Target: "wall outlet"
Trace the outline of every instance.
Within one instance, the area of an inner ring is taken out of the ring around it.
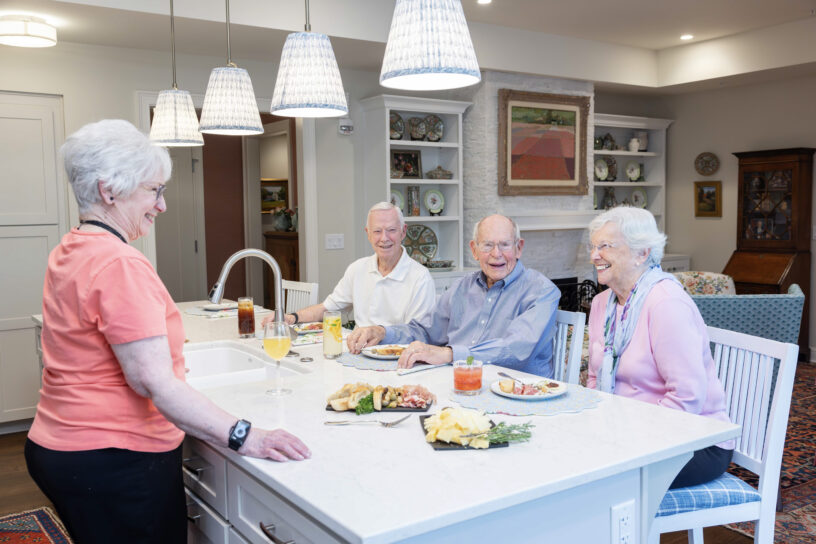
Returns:
[[[635,500],[630,500],[616,505],[611,508],[610,524],[611,526],[611,537],[610,542],[613,544],[634,544],[637,542],[636,535],[637,529],[635,507]]]
[[[344,249],[344,234],[340,233],[341,234],[325,234],[325,250],[331,250]]]

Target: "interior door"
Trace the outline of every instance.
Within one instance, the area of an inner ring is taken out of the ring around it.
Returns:
[[[48,255],[67,228],[66,189],[62,169],[58,162],[58,150],[64,138],[62,96],[0,92],[0,215],[0,298],[3,302],[0,306],[0,423],[33,417],[38,399],[39,383],[39,366],[35,346],[34,324],[30,315],[41,313],[43,284]]]
[[[199,300],[206,298],[208,287],[206,281],[206,250],[203,207],[203,177],[202,152],[200,147],[176,147],[168,149],[173,162],[173,172],[164,194],[167,207],[165,212],[156,217],[156,236],[157,272],[176,302]]]

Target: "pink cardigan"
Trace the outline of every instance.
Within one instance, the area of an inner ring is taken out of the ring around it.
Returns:
[[[716,374],[706,327],[697,307],[680,285],[669,281],[661,281],[652,288],[643,305],[632,339],[620,358],[616,375],[615,394],[725,421],[729,420],[725,410],[723,387]],[[589,362],[587,387],[595,389],[597,376],[603,363],[604,325],[606,304],[613,291],[609,288],[593,299],[589,321]],[[717,445],[727,449],[734,449],[734,440]],[[617,305],[618,320],[623,306]]]

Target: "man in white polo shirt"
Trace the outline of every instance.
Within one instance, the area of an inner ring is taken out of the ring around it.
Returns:
[[[322,320],[324,311],[354,309],[354,319],[357,326],[370,326],[376,324],[394,325],[407,323],[414,319],[420,319],[431,310],[435,302],[435,289],[432,277],[427,269],[409,256],[401,244],[407,230],[401,210],[390,203],[381,201],[369,210],[365,231],[375,253],[371,256],[359,259],[348,266],[343,277],[329,296],[321,303],[307,307],[285,316],[287,324]]]

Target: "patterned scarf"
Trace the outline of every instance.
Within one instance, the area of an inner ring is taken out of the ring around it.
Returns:
[[[617,304],[614,292],[610,294],[606,309],[604,333],[604,356],[597,387],[602,391],[614,394],[615,384],[615,377],[620,357],[628,345],[632,337],[643,305],[648,294],[654,285],[663,280],[679,281],[671,274],[663,272],[659,263],[648,268],[636,282],[625,303],[621,314],[620,325],[621,330],[617,332],[616,308]]]

